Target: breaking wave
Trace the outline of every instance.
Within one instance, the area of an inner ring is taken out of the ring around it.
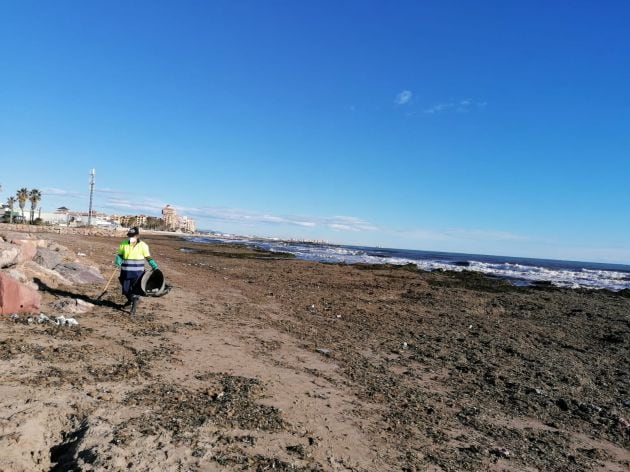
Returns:
[[[544,282],[558,287],[573,288],[605,289],[616,291],[630,288],[630,266],[537,259],[521,259],[507,257],[403,250],[345,246],[250,239],[241,239],[214,237],[192,237],[188,240],[199,242],[240,244],[252,246],[271,251],[291,253],[299,259],[330,263],[363,264],[391,264],[396,265],[415,264],[419,269],[430,271],[439,269],[457,271],[467,270],[504,278],[518,285],[525,285]]]

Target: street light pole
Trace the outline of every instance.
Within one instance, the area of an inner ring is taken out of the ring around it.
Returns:
[[[95,169],[92,169],[90,175],[90,194],[89,205],[88,220],[88,224],[87,222],[88,227],[91,226],[92,211],[93,197],[94,188],[95,182]]]

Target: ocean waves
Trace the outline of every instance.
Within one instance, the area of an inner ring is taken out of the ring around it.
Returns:
[[[528,259],[528,264],[515,262],[514,258],[478,255],[464,255],[418,251],[341,246],[269,240],[218,238],[196,238],[189,239],[198,242],[241,244],[252,246],[271,251],[291,253],[299,259],[330,263],[361,264],[389,264],[396,265],[415,264],[419,269],[428,271],[441,270],[461,271],[467,270],[507,279],[518,285],[526,285],[540,283],[548,283],[556,287],[571,288],[604,289],[615,291],[630,289],[630,267],[626,270],[616,270],[600,268],[605,264],[580,263],[567,261],[551,261],[535,259]]]

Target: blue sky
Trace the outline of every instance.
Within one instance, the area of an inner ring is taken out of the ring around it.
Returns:
[[[334,242],[436,250],[630,263],[629,177],[630,173],[630,7],[627,2],[385,1],[133,1],[88,2],[63,0],[56,2],[0,1],[0,180],[3,200],[20,187],[42,189],[44,212],[62,205],[78,210],[88,210],[88,171],[97,168],[95,209],[107,212],[156,214],[166,202],[198,220],[199,228],[246,234],[324,239]]]

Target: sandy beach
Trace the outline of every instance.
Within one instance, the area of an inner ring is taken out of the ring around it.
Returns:
[[[143,299],[134,318],[117,307],[124,301],[115,280],[101,301],[96,300],[104,284],[41,286],[42,312],[51,317],[66,314],[55,305],[60,298],[78,298],[96,305],[90,312],[75,315],[77,328],[28,323],[25,316],[0,318],[0,471],[86,470],[183,471],[245,470],[328,471],[630,471],[630,294],[621,292],[560,289],[549,287],[515,287],[504,281],[468,272],[421,272],[412,267],[354,266],[306,262],[248,248],[191,243],[176,236],[144,235],[172,290],[164,297]],[[36,236],[52,240],[97,266],[106,280],[111,276],[118,237],[43,233]]]

